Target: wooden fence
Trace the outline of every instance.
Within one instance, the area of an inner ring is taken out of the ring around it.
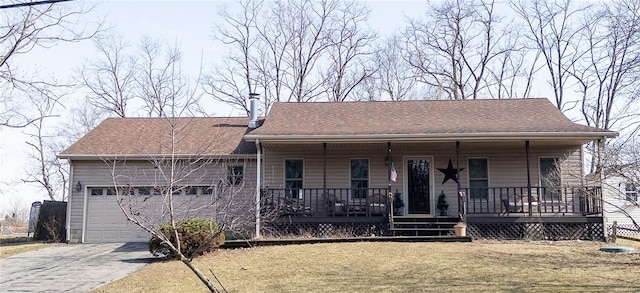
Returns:
[[[40,210],[37,223],[35,227],[34,240],[61,242],[66,242],[66,231],[65,226],[67,206],[67,202],[57,201],[50,201],[44,200]]]
[[[611,228],[611,232],[610,239],[614,244],[618,238],[632,241],[636,241],[640,242],[640,230],[634,225],[630,225],[622,226],[618,225],[617,221],[614,221]]]

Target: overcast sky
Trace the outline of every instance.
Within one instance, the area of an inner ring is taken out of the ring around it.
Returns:
[[[223,5],[227,1],[121,1],[89,2],[84,4],[97,4],[90,17],[97,21],[101,17],[130,43],[135,44],[145,35],[171,43],[177,43],[183,54],[183,64],[190,75],[197,76],[201,61],[205,71],[219,61],[219,56],[223,55],[224,50],[217,45],[211,36],[218,6]],[[16,203],[28,208],[32,202],[47,199],[46,191],[28,184],[20,183],[25,176],[25,169],[35,164],[28,161],[28,148],[25,143],[26,137],[22,134],[23,130],[4,129],[0,128],[0,216]],[[71,78],[80,66],[95,54],[92,42],[60,45],[52,48],[35,50],[20,57],[19,62],[21,68],[26,71],[37,71],[39,75],[64,81]],[[365,2],[371,10],[370,23],[381,35],[392,33],[402,26],[405,15],[414,16],[424,13],[427,1],[393,1],[377,0]],[[221,116],[237,115],[241,114],[222,104],[211,104],[212,111]]]

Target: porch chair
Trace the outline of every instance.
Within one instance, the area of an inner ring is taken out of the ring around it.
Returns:
[[[503,210],[500,216],[504,216],[509,214],[510,213],[519,213],[523,212],[522,209],[523,208],[516,205],[511,205],[511,204],[508,199],[504,199],[504,197],[501,201],[503,205]]]
[[[329,193],[325,195],[323,193],[325,203],[326,211],[326,212],[333,213],[342,213],[344,210],[345,206],[343,201],[342,200],[338,200],[336,196],[332,194]]]
[[[375,193],[377,194],[370,195],[368,201],[369,203],[367,208],[370,213],[373,214],[384,214],[386,211],[386,205],[387,199],[383,194]]]

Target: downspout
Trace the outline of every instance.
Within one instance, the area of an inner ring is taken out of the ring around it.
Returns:
[[[393,220],[393,199],[394,199],[391,193],[391,175],[393,164],[391,156],[391,143],[387,141],[387,159],[388,171],[387,176],[388,184],[388,188],[387,195],[386,193],[385,197],[387,200],[386,206],[388,206],[388,212],[387,212],[390,225],[391,229],[392,228],[394,227]]]
[[[255,142],[257,151],[257,164],[256,168],[257,172],[256,179],[256,213],[255,234],[255,238],[261,238],[260,230],[260,226],[261,222],[260,213],[261,206],[260,205],[261,197],[260,199],[261,191],[261,148],[258,138]]]
[[[529,217],[533,216],[532,215],[532,209],[531,205],[532,197],[531,174],[530,169],[530,157],[529,159],[530,153],[530,141],[528,140],[525,142],[526,156],[527,179],[528,207]]]
[[[327,182],[326,177],[327,173],[327,143],[323,143],[323,194],[325,198],[325,202],[328,198],[327,191]]]
[[[68,190],[67,205],[66,220],[65,224],[66,234],[66,242],[69,244],[71,232],[70,234],[71,210],[71,205],[73,194],[74,187],[73,182],[74,167],[72,162],[69,158],[68,162],[70,166],[70,173],[68,184]]]

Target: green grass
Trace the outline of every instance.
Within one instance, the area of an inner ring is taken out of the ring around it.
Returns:
[[[210,277],[209,269],[213,270],[229,292],[421,292],[430,291],[503,292],[585,292],[640,291],[640,285],[637,281],[640,262],[636,254],[615,254],[601,252],[597,249],[607,244],[596,242],[499,242],[477,241],[472,243],[348,243],[278,246],[219,251],[196,259],[194,263]],[[95,292],[202,292],[206,290],[196,277],[179,261],[155,262],[124,278],[100,288]]]

